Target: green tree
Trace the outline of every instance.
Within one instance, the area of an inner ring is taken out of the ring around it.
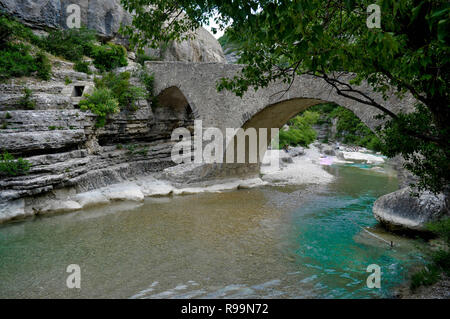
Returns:
[[[21,23],[10,17],[0,11],[0,48],[2,49],[13,39],[21,39],[30,41],[31,43],[36,44],[39,42],[39,38],[35,35],[33,33],[30,29],[26,27]]]
[[[287,144],[295,146],[299,146],[298,145],[307,147],[316,139],[317,135],[316,131],[312,127],[312,125],[316,124],[319,119],[319,113],[306,111],[304,113],[295,117],[288,122],[289,128],[287,131],[281,130],[279,134],[279,147],[280,149]]]
[[[352,112],[349,110],[337,105],[329,115],[330,118],[337,118],[337,128],[336,137],[341,140],[346,144],[351,144],[365,147],[375,151],[378,151],[382,150],[382,147],[380,139]]]
[[[187,37],[186,32],[208,22],[211,17],[222,27],[230,25],[227,34],[231,41],[241,43],[240,53],[241,61],[246,64],[240,76],[222,81],[218,89],[228,89],[241,96],[251,87],[264,87],[274,80],[285,81],[288,85],[298,74],[309,74],[323,79],[332,86],[340,95],[378,109],[385,115],[388,124],[381,134],[386,154],[390,156],[401,154],[408,162],[407,167],[419,177],[418,189],[426,188],[436,192],[448,190],[450,177],[450,156],[449,53],[450,3],[444,0],[326,0],[240,0],[232,1],[210,0],[121,0],[127,10],[137,12],[132,24],[125,29],[133,45],[140,47]],[[359,91],[354,86],[364,80],[369,83],[375,92],[380,92],[386,97],[391,94],[391,88],[400,97],[407,92],[411,93],[418,102],[416,111],[412,114],[395,114],[389,111],[385,104],[374,99],[372,93]],[[368,6],[374,2],[381,7],[381,28],[368,28],[366,24]],[[350,72],[356,76],[350,83],[341,82],[339,75],[343,72]]]

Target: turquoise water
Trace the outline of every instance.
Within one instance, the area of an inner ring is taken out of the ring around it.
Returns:
[[[420,254],[416,251],[402,251],[400,247],[391,248],[385,243],[367,235],[366,241],[354,237],[361,234],[361,227],[375,226],[376,222],[370,213],[372,204],[376,198],[369,195],[364,195],[359,198],[336,196],[318,196],[313,203],[308,204],[294,214],[294,222],[292,226],[292,240],[296,242],[294,248],[297,263],[307,268],[303,271],[315,281],[322,291],[318,296],[326,298],[347,298],[390,297],[391,289],[405,280],[407,273],[407,267],[421,260]],[[382,284],[381,289],[368,289],[365,283],[368,275],[366,269],[369,264],[378,264],[382,270]],[[398,239],[393,241],[398,243]]]
[[[408,267],[422,262],[420,249],[414,241],[387,233],[377,227],[370,209],[376,198],[397,188],[397,179],[389,171],[379,172],[368,167],[332,166],[326,169],[337,178],[333,183],[323,186],[268,187],[219,193],[147,199],[144,204],[122,203],[64,215],[43,217],[0,226],[0,298],[43,298],[244,298],[368,298],[391,297],[392,288],[405,281]],[[82,271],[81,289],[68,289],[66,285],[66,266],[77,263]],[[370,289],[366,287],[367,267],[371,264],[377,264],[382,268],[381,289]],[[370,231],[395,244],[394,248],[362,231],[360,227],[370,227]]]
[[[333,165],[328,171],[337,177],[336,181],[324,189],[317,191],[305,202],[291,213],[284,240],[288,251],[295,256],[295,263],[303,277],[301,281],[314,284],[314,297],[325,298],[388,298],[392,296],[393,289],[407,280],[409,267],[423,263],[422,247],[420,243],[385,232],[377,223],[372,213],[372,205],[378,197],[396,189],[397,181],[389,167],[384,167],[382,172],[373,169],[373,166],[365,164],[347,164],[342,166]],[[370,273],[366,272],[367,266],[375,263],[381,267],[381,289],[369,289],[365,281]],[[394,247],[385,242],[370,235],[362,230],[363,227],[387,241],[393,241]]]

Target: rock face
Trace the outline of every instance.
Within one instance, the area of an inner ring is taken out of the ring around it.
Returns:
[[[196,30],[194,39],[186,40],[180,43],[172,42],[167,49],[160,53],[162,61],[172,61],[195,62],[216,62],[225,63],[227,62],[220,44],[205,28],[200,28]]]
[[[131,21],[131,15],[121,7],[120,0],[105,0],[101,1],[93,0],[40,0],[36,1],[22,0],[0,0],[0,7],[4,8],[6,11],[22,20],[34,28],[67,28],[67,19],[72,12],[67,10],[69,5],[74,4],[78,5],[81,10],[81,24],[91,29],[96,30],[99,35],[108,38],[114,38],[122,24],[129,24]]]
[[[424,193],[419,197],[411,197],[411,188],[404,188],[392,193],[388,194],[381,197],[376,201],[373,207],[373,212],[376,219],[390,228],[397,229],[397,228],[424,231],[426,223],[436,221],[445,216],[449,216],[449,210],[448,203],[444,195],[440,194],[436,196],[430,193]]]
[[[35,29],[54,28],[67,28],[67,20],[72,12],[67,10],[69,5],[74,4],[80,6],[81,24],[96,31],[99,36],[122,43],[125,41],[118,34],[119,29],[122,25],[129,25],[132,20],[132,15],[125,10],[120,4],[120,0],[37,0],[33,1],[27,0],[0,0],[0,8],[13,15],[30,26]],[[204,28],[199,28],[194,34],[194,39],[178,43],[175,42],[168,45],[164,51],[157,50],[151,53],[164,60],[171,61],[200,62],[216,62],[227,63],[221,47],[217,40]]]

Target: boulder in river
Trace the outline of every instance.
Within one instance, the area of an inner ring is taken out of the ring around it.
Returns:
[[[445,195],[441,194],[435,195],[429,192],[422,193],[418,198],[411,195],[411,188],[407,187],[381,197],[376,201],[373,207],[373,212],[376,219],[385,225],[392,229],[404,229],[420,231],[425,231],[427,223],[439,220],[446,216],[449,216],[449,209]]]

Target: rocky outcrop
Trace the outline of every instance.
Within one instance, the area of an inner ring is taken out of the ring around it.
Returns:
[[[81,20],[81,25],[85,26],[90,29],[95,30],[100,37],[125,44],[128,42],[117,33],[122,25],[130,25],[133,16],[121,7],[120,0],[39,0],[35,1],[23,0],[0,0],[0,8],[19,19],[34,29],[61,28],[67,28],[67,20],[69,15],[67,11],[69,5],[74,4],[80,6]],[[227,63],[221,47],[217,40],[204,28],[200,28],[194,32],[193,39],[187,40],[179,43],[173,42],[166,46],[164,50],[146,50],[152,55],[159,59],[170,61],[201,62],[216,62]]]
[[[407,229],[421,231],[426,230],[426,224],[429,222],[437,221],[446,216],[449,216],[449,210],[447,198],[442,194],[436,195],[426,192],[417,197],[411,196],[411,189],[407,187],[381,197],[374,203],[373,212],[376,219],[389,228],[394,229]]]
[[[225,63],[227,62],[219,42],[204,28],[200,28],[195,31],[194,38],[183,41],[179,43],[173,42],[164,50],[160,54],[161,60],[166,61],[202,62],[216,62]]]
[[[0,7],[29,25],[34,28],[67,28],[67,19],[71,12],[68,13],[67,7],[72,4],[78,5],[81,10],[81,24],[96,31],[101,37],[112,38],[116,36],[121,24],[129,24],[131,21],[131,16],[120,4],[120,0],[105,0],[101,1],[93,0],[40,0],[36,1],[22,0],[0,0]]]

